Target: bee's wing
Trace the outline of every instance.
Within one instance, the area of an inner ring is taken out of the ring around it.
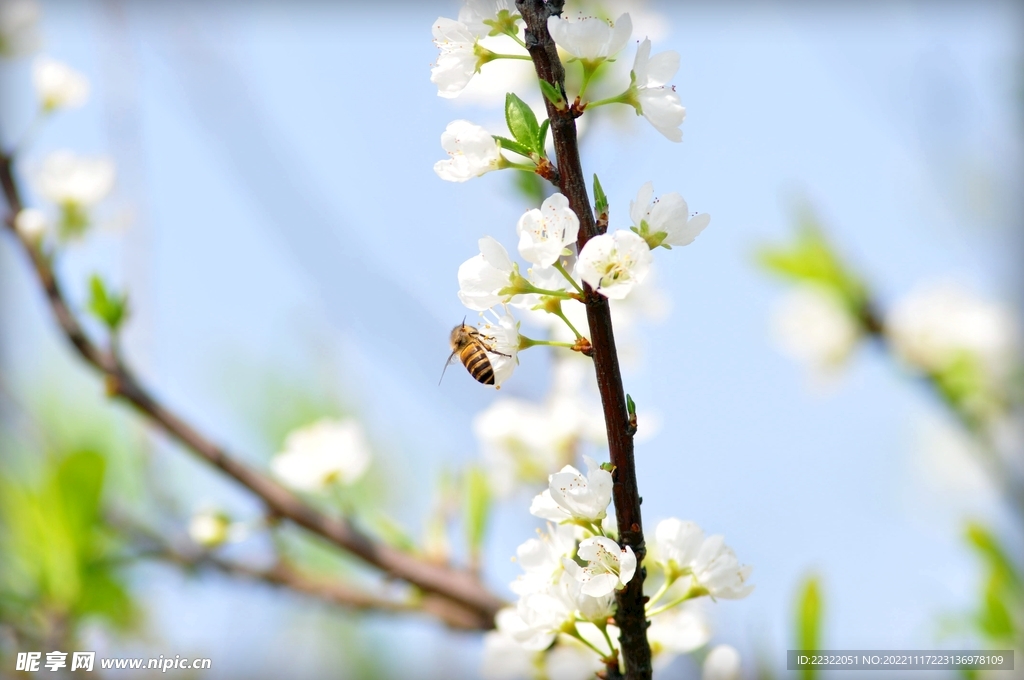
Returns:
[[[445,363],[438,385],[440,385],[447,368],[452,362],[458,350],[453,350]]]

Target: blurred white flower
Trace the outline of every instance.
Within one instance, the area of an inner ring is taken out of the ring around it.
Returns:
[[[714,599],[740,599],[747,596],[753,589],[753,585],[746,583],[753,567],[740,565],[733,550],[725,545],[722,536],[716,535],[705,538],[703,531],[694,522],[684,522],[674,517],[659,523],[655,531],[655,540],[651,552],[657,561],[663,564],[667,572],[679,575],[692,575],[692,586],[703,589]]]
[[[35,51],[41,42],[38,31],[39,18],[41,13],[39,4],[34,0],[0,0],[0,56],[9,58],[21,56]]]
[[[773,312],[771,328],[773,338],[781,351],[792,358],[818,370],[826,371],[835,369],[847,359],[856,347],[861,337],[860,327],[837,294],[830,290],[814,285],[806,284],[792,288],[780,301]]]
[[[105,198],[113,188],[115,177],[115,165],[111,159],[104,157],[90,157],[78,156],[73,151],[63,150],[51,153],[45,159],[35,178],[38,191],[48,200],[63,207],[71,207],[87,209]]]
[[[534,498],[529,512],[535,516],[557,522],[572,520],[580,520],[596,522],[605,518],[607,508],[611,501],[612,479],[611,474],[602,468],[591,458],[584,456],[588,471],[586,477],[571,465],[567,465],[559,472],[551,475],[549,479],[549,488]]]
[[[711,636],[711,628],[706,616],[689,602],[687,602],[654,616],[648,629],[648,637],[657,666],[662,668],[666,666],[678,655],[687,654],[707,644]]]
[[[85,76],[64,63],[47,57],[42,56],[35,59],[33,66],[33,81],[41,109],[47,113],[62,108],[76,108],[82,106],[87,101],[90,89],[88,80]]]
[[[628,584],[635,572],[637,564],[635,555],[629,546],[621,547],[612,539],[602,536],[597,536],[582,540],[576,553],[580,559],[587,561],[587,565],[583,567],[566,558],[566,567],[575,579],[582,584],[581,593],[595,597],[599,597],[610,594]]]
[[[566,635],[560,635],[556,646],[546,653],[544,660],[544,669],[546,680],[593,680],[597,673],[605,668],[599,657],[589,648],[582,643]],[[593,640],[590,644],[601,645],[597,648],[605,646],[603,638]],[[617,640],[617,634],[609,633],[613,640]],[[598,634],[597,638],[603,637]]]
[[[486,343],[488,347],[487,353],[494,375],[494,385],[497,390],[511,375],[518,363],[519,336],[517,323],[511,314],[506,311],[501,317],[492,312],[492,319],[486,319],[478,328],[481,337]]]
[[[526,649],[512,634],[512,630],[521,630],[522,626],[521,620],[515,608],[508,607],[499,611],[495,618],[496,629],[485,633],[483,641],[484,646],[482,658],[481,676],[487,680],[512,680],[531,677],[539,652]]]
[[[499,497],[507,496],[520,483],[533,484],[546,482],[549,470],[558,468],[571,458],[574,444],[580,429],[577,414],[564,400],[550,400],[544,404],[513,398],[503,398],[494,401],[474,419],[473,428],[482,450],[494,491]]]
[[[612,57],[624,48],[632,33],[632,25],[629,14],[622,14],[614,23],[597,17],[583,17],[575,21],[552,15],[548,20],[548,30],[557,45],[579,59],[586,61],[594,61]]]
[[[484,311],[501,303],[505,299],[498,292],[510,285],[513,274],[513,265],[504,247],[492,237],[487,236],[478,241],[480,254],[471,258],[459,266],[458,277],[460,288],[458,295],[463,304],[471,310]]]
[[[630,201],[630,217],[641,235],[650,234],[652,237],[662,232],[665,236],[657,243],[672,246],[684,246],[690,244],[709,224],[710,216],[704,213],[690,217],[686,200],[675,192],[666,194],[657,199],[653,199],[653,182],[647,182],[640,188],[635,201]]]
[[[576,616],[575,604],[560,595],[559,589],[553,587],[547,590],[529,593],[521,597],[517,603],[515,612],[517,617],[508,616],[506,628],[514,638],[528,650],[540,651],[549,647],[563,627],[574,620]]]
[[[449,98],[457,97],[465,88],[479,68],[476,46],[477,38],[466,24],[440,16],[434,23],[432,31],[435,45],[441,50],[436,63],[431,70],[431,82],[438,86],[438,96]]]
[[[499,147],[493,137],[484,128],[464,120],[457,120],[450,123],[441,137],[441,144],[451,158],[439,161],[433,166],[436,173],[443,181],[462,182],[500,168],[503,160]]]
[[[222,512],[211,510],[204,510],[193,515],[188,526],[188,532],[191,539],[199,545],[205,548],[214,548],[226,542],[229,538],[229,531],[232,523],[229,517]]]
[[[569,206],[568,199],[560,193],[555,193],[544,200],[540,209],[531,209],[524,213],[517,223],[517,232],[520,238],[518,249],[523,258],[532,263],[544,267],[551,266],[557,261],[565,247],[575,243],[579,229],[579,219]]]
[[[619,230],[611,234],[604,234],[593,237],[585,245],[578,258],[576,270],[581,279],[600,293],[611,299],[624,299],[633,288],[645,278],[650,268],[653,258],[648,245],[644,239],[631,231]]]
[[[741,659],[738,651],[730,645],[722,644],[712,649],[705,659],[702,668],[702,680],[739,680],[741,676]]]
[[[517,548],[516,557],[518,563],[524,572],[511,585],[512,591],[521,596],[533,592],[539,592],[551,586],[559,580],[563,568],[562,558],[571,555],[576,549],[575,533],[573,525],[553,525],[549,523],[546,532],[538,532],[538,538],[528,540]]]
[[[682,134],[680,127],[685,118],[686,110],[673,86],[669,86],[668,82],[674,77],[679,68],[679,54],[674,51],[667,51],[650,58],[651,41],[646,38],[638,47],[633,67],[636,106],[637,112],[643,115],[652,125],[658,131],[671,141],[681,142]]]
[[[331,484],[350,485],[363,476],[370,464],[371,450],[360,424],[353,419],[340,420],[325,419],[290,433],[285,439],[284,450],[273,458],[270,465],[272,470],[288,487],[307,492],[322,492]]]
[[[16,229],[21,236],[28,241],[38,241],[43,238],[48,228],[48,222],[44,213],[38,209],[30,208],[20,210],[15,218],[14,224]]]
[[[990,377],[1000,379],[1015,367],[1020,346],[1019,330],[1012,313],[1008,308],[979,298],[962,288],[950,283],[938,283],[919,287],[897,303],[886,317],[886,333],[899,357],[908,364],[924,371],[941,371],[965,353],[977,360]]]

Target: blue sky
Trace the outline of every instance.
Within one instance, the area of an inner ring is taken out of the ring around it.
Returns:
[[[752,253],[759,243],[788,237],[798,205],[812,205],[842,250],[888,303],[924,279],[956,277],[986,295],[1011,301],[1018,286],[1019,223],[1020,89],[1019,17],[1010,3],[885,3],[818,10],[801,3],[654,5],[668,29],[654,48],[679,50],[683,66],[675,82],[688,112],[682,143],[674,146],[639,120],[623,129],[598,124],[584,153],[585,171],[598,173],[612,203],[612,226],[622,226],[629,200],[643,182],[653,179],[657,192],[680,191],[693,209],[712,214],[712,224],[694,245],[659,257],[659,281],[673,301],[670,319],[644,332],[645,366],[627,377],[627,390],[665,421],[657,437],[637,449],[647,523],[671,515],[696,520],[710,533],[723,533],[743,561],[754,565],[757,588],[748,600],[715,605],[716,637],[750,651],[758,643],[784,658],[794,586],[809,569],[824,575],[828,612],[825,643],[834,648],[928,648],[936,645],[936,616],[970,605],[980,576],[958,537],[967,513],[994,513],[987,500],[946,495],[930,479],[918,434],[942,413],[884,359],[865,349],[831,390],[809,390],[807,375],[773,349],[766,332],[771,307],[782,289],[753,268]],[[446,353],[447,330],[465,314],[455,295],[455,271],[485,233],[514,246],[513,228],[524,206],[498,172],[460,186],[442,182],[433,174],[442,129],[452,119],[498,121],[501,113],[439,99],[429,80],[431,20],[458,12],[456,3],[398,4],[376,12],[325,3],[241,5],[50,3],[44,25],[49,52],[89,74],[96,94],[85,110],[63,113],[40,134],[28,161],[61,146],[116,155],[121,186],[108,211],[133,210],[137,222],[123,234],[105,233],[70,255],[62,266],[71,282],[100,267],[130,287],[139,312],[127,345],[163,397],[219,439],[242,449],[260,446],[231,401],[240,397],[239,371],[271,367],[300,381],[329,386],[363,415],[381,448],[427,472],[476,457],[469,422],[491,396],[461,373],[435,384]],[[22,388],[70,369],[8,244],[0,246],[5,305],[19,324],[6,353]],[[190,646],[199,636],[183,611],[251,601],[231,588],[183,586],[164,574],[161,588],[185,597],[158,596],[161,635]],[[508,558],[534,527],[523,500],[499,513],[489,553],[496,588],[515,575]],[[5,94],[27,89],[27,65],[4,70],[4,119],[24,121],[27,100]],[[544,389],[543,361],[527,355],[506,393],[538,396]],[[213,633],[219,653],[241,660],[267,631],[258,627],[247,634]],[[212,479],[191,492],[196,502],[236,493]],[[411,623],[402,633],[429,646],[443,637]],[[166,453],[159,463],[183,476],[195,469]],[[406,482],[401,491],[424,503],[424,490]]]

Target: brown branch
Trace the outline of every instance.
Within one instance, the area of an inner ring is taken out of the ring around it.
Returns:
[[[610,460],[615,469],[613,490],[620,544],[631,547],[641,565],[646,552],[644,540],[634,458],[632,431],[617,356],[608,300],[585,285],[585,298],[596,372],[608,437]],[[559,171],[559,187],[579,219],[580,227],[577,245],[580,252],[589,239],[601,233],[591,207],[580,159],[574,110],[568,107],[561,110],[545,98]],[[631,680],[650,679],[652,674],[650,647],[646,635],[647,624],[643,591],[644,571],[642,567],[628,585],[616,594],[618,606],[615,619],[621,631],[620,641],[627,678]],[[562,13],[562,0],[517,0],[516,5],[526,24],[525,41],[539,78],[551,83],[568,102],[564,87],[564,69],[559,59],[556,46],[547,29],[547,17]],[[612,668],[607,677],[613,677]]]
[[[390,546],[377,542],[343,518],[331,517],[311,507],[267,475],[233,457],[157,400],[134,376],[118,355],[95,344],[78,321],[68,304],[48,259],[38,246],[25,240],[14,227],[15,216],[23,207],[13,169],[13,158],[0,152],[0,183],[10,211],[4,223],[22,245],[45,292],[48,304],[62,332],[82,358],[105,376],[109,392],[124,399],[170,437],[201,458],[220,469],[262,499],[272,512],[297,524],[391,576],[449,601],[452,608],[459,609],[467,622],[471,617],[477,629],[492,629],[494,616],[505,603],[468,570],[428,562]]]

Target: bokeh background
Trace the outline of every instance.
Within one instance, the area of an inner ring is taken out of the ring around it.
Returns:
[[[678,515],[726,537],[743,562],[755,565],[752,597],[711,607],[716,639],[739,647],[750,674],[759,659],[784,678],[798,584],[810,572],[820,576],[825,602],[823,647],[841,649],[971,647],[980,643],[968,628],[948,624],[976,605],[982,567],[963,542],[964,521],[975,517],[998,529],[1012,525],[990,483],[963,450],[962,434],[940,404],[881,353],[864,346],[843,370],[823,380],[777,352],[768,330],[781,287],[755,265],[758,245],[789,239],[800,211],[813,210],[838,249],[888,305],[922,281],[951,279],[1014,308],[1020,301],[1022,72],[1021,13],[1015,3],[654,3],[630,6],[638,29],[682,55],[676,86],[688,111],[682,144],[669,143],[639,118],[604,119],[586,131],[584,170],[598,173],[611,201],[612,226],[626,227],[628,200],[650,179],[658,192],[680,191],[693,209],[712,214],[712,224],[693,246],[659,256],[658,282],[672,305],[666,319],[642,327],[639,358],[627,374],[627,389],[660,425],[636,452],[646,521]],[[450,327],[463,317],[454,273],[486,233],[513,247],[515,221],[527,204],[503,172],[455,186],[435,177],[440,132],[455,117],[498,125],[502,110],[485,102],[440,99],[429,79],[432,20],[458,13],[457,3],[195,2],[42,2],[45,52],[88,74],[94,89],[86,108],[57,115],[39,132],[21,167],[28,169],[54,148],[109,154],[118,162],[118,189],[103,206],[100,231],[61,260],[72,299],[84,306],[87,276],[96,270],[130,291],[134,314],[124,340],[127,354],[160,396],[220,442],[263,461],[302,414],[330,408],[359,415],[375,442],[377,490],[411,528],[431,503],[437,474],[478,459],[471,419],[495,396],[456,370],[438,385]],[[86,632],[91,645],[114,654],[210,656],[214,665],[201,677],[476,677],[480,638],[446,631],[429,621],[353,616],[271,589],[152,563],[131,568],[127,582],[144,616],[125,633],[97,624]],[[6,237],[0,240],[0,408],[5,432],[0,465],[22,466],[25,449],[69,441],[105,442],[115,491],[141,504],[158,487],[170,521],[212,503],[242,517],[258,510],[246,495],[103,399],[102,386],[58,337],[22,253]],[[536,525],[524,494],[498,509],[487,546],[487,578],[500,590],[518,571],[509,558]],[[29,59],[1,67],[0,111],[8,143],[27,127],[33,111]],[[540,396],[547,389],[547,360],[530,352],[502,394]],[[697,666],[683,658],[668,677],[693,677]]]

